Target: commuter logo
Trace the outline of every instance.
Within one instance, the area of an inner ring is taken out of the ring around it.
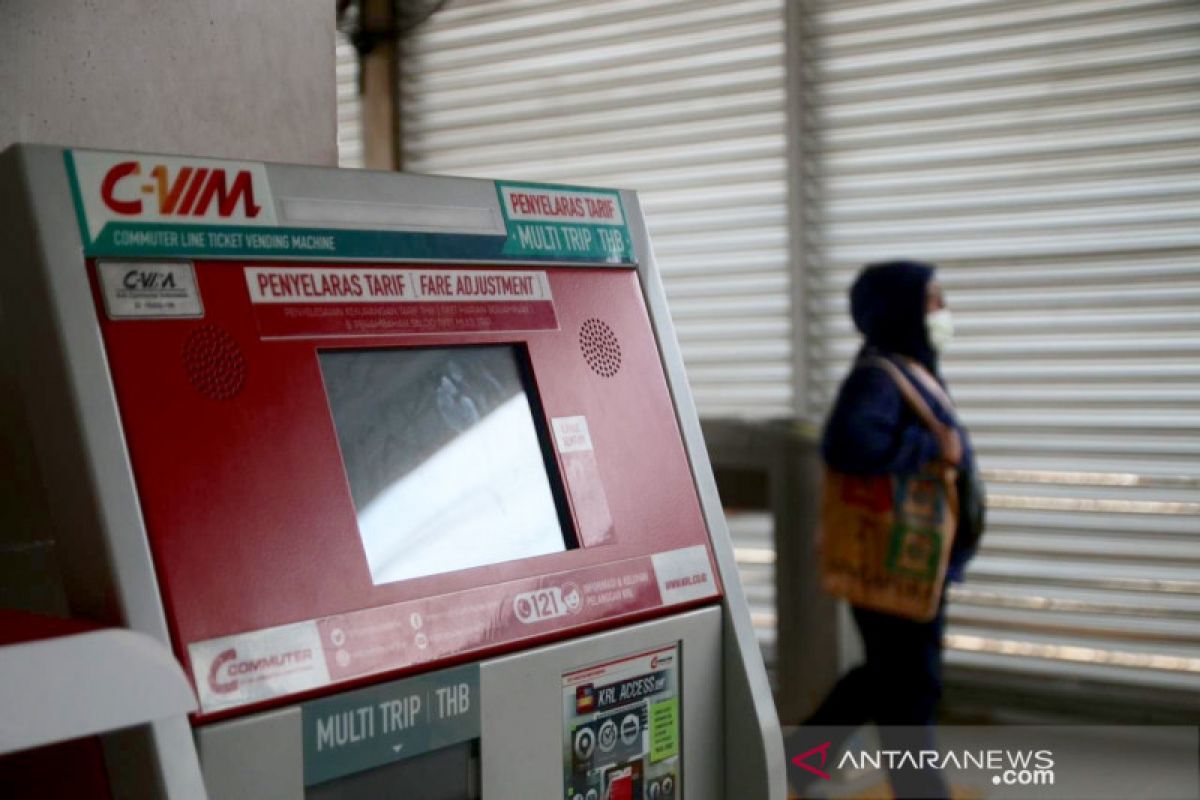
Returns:
[[[236,660],[237,654],[235,649],[230,648],[219,654],[214,660],[211,666],[208,677],[209,686],[215,693],[226,694],[236,691],[238,687],[238,681],[234,679],[222,681],[220,677],[222,668],[230,662]]]
[[[203,712],[208,712],[273,698],[330,684],[329,668],[321,634],[314,620],[188,644],[193,680]]]
[[[217,694],[229,694],[237,691],[243,681],[255,682],[268,681],[281,675],[303,670],[305,665],[310,664],[315,656],[311,649],[303,649],[274,654],[266,657],[239,659],[236,648],[229,648],[219,653],[214,659],[208,673],[208,687]]]
[[[221,167],[183,166],[173,169],[164,164],[157,164],[144,171],[141,161],[132,160],[118,163],[111,167],[105,175],[100,186],[101,199],[107,208],[118,215],[135,216],[144,214],[148,200],[162,217],[206,217],[213,208],[220,218],[228,219],[239,215],[247,219],[255,219],[262,211],[262,206],[256,202],[253,176],[249,169],[232,170]]]
[[[184,250],[221,249],[222,242],[209,239],[239,235],[232,232],[202,232],[186,226],[199,226],[268,227],[278,225],[265,165],[259,163],[86,151],[69,151],[66,164],[75,184],[77,206],[88,240],[85,245],[109,240],[119,246],[147,245],[142,239],[150,236],[153,244]]]
[[[178,288],[176,284],[176,277],[173,273],[167,272],[140,270],[128,270],[123,277],[122,284],[125,289],[133,291],[140,290],[146,291],[174,289]]]

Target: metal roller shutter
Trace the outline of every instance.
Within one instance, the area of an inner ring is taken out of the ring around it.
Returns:
[[[702,415],[791,416],[793,409],[786,158],[783,0],[690,0],[587,2],[583,0],[459,0],[448,5],[406,42],[402,69],[403,167],[410,171],[612,186],[639,190],[695,395]]]
[[[937,261],[959,331],[943,367],[975,439],[991,492],[990,530],[967,583],[952,594],[947,661],[965,674],[979,670],[1073,677],[1191,694],[1200,690],[1200,4],[1152,0],[810,2],[805,1],[801,24],[814,35],[800,55],[806,69],[810,176],[808,219],[816,220],[804,283],[807,306],[807,407],[818,415],[827,407],[856,347],[845,296],[850,279],[865,261],[907,256]]]
[[[362,105],[359,74],[360,66],[358,54],[343,29],[349,30],[354,21],[357,6],[353,5],[348,8],[336,34],[336,51],[337,131],[338,165],[344,168],[363,168],[363,144]]]

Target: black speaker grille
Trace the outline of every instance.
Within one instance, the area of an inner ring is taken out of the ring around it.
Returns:
[[[582,325],[579,336],[580,346],[584,357],[590,368],[601,377],[609,378],[614,376],[620,371],[622,364],[622,354],[619,340],[609,325],[597,318],[589,318]]]
[[[203,325],[192,332],[185,342],[182,355],[184,368],[191,382],[198,392],[213,400],[222,401],[231,399],[243,389],[246,377],[247,365],[241,349],[231,335],[221,328],[213,325]]]

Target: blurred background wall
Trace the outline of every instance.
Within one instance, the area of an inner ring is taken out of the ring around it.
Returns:
[[[1000,696],[1090,710],[1106,718],[1196,715],[1200,696],[1200,6],[1192,0],[845,0],[666,0],[662,2],[554,0],[449,0],[389,54],[395,165],[412,171],[629,187],[640,192],[702,415],[819,424],[858,343],[847,316],[846,287],[863,262],[900,256],[936,261],[959,327],[944,370],[978,446],[991,493],[990,529],[966,584],[953,592],[947,657],[951,687],[965,701]],[[730,514],[767,661],[775,660],[774,537],[768,513]],[[362,166],[368,129],[360,61],[351,41],[357,8],[350,6],[339,35],[339,146],[343,165]]]

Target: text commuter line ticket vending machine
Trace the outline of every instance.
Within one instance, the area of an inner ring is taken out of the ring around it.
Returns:
[[[58,581],[73,614],[142,630],[169,644],[195,684],[200,712],[138,732],[142,746],[106,747],[112,780],[156,782],[161,795],[200,773],[212,798],[485,798],[489,800],[783,799],[784,762],[775,714],[637,198],[621,191],[17,145],[3,155],[4,264],[0,284],[6,381],[12,388],[4,421],[23,518],[54,538],[57,571],[28,581]]]

